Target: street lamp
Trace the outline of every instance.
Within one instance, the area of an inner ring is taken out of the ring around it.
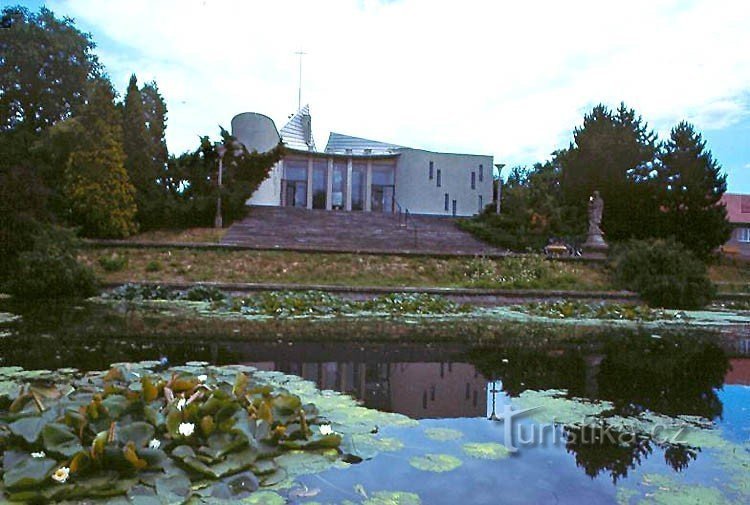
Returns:
[[[496,201],[496,214],[500,214],[501,210],[502,188],[502,173],[501,175],[502,169],[507,165],[503,163],[498,163],[500,164],[495,164],[496,169],[497,167],[498,173],[497,196]]]
[[[223,172],[223,158],[227,151],[227,146],[222,143],[217,142],[214,146],[219,158],[217,185],[218,189],[217,204],[214,227],[220,230],[223,226],[222,209],[221,195]],[[242,146],[237,141],[233,140],[228,145],[232,148],[232,156],[234,157],[239,156],[242,152]]]

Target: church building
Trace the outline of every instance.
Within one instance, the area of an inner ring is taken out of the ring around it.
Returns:
[[[273,168],[270,175],[248,201],[248,205],[298,207],[310,209],[389,213],[408,210],[412,214],[455,216],[469,216],[479,213],[493,199],[492,156],[467,154],[438,153],[331,132],[325,149],[318,151],[312,133],[309,106],[303,106],[279,132],[270,117],[255,113],[242,113],[231,119],[232,134],[250,150],[268,151],[281,140],[287,148],[284,157]]]

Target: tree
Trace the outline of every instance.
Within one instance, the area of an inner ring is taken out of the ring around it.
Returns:
[[[727,241],[731,233],[731,229],[726,217],[726,208],[718,203],[726,190],[726,175],[722,173],[721,168],[692,124],[683,121],[672,129],[669,140],[663,145],[658,173],[661,214],[660,234],[665,237],[672,236],[700,257],[705,258],[716,248]]]
[[[167,107],[155,81],[152,81],[145,84],[141,89],[141,95],[146,126],[149,138],[150,158],[155,168],[155,173],[160,177],[164,173],[168,160],[168,152],[165,138],[167,115]]]
[[[93,53],[95,45],[90,35],[80,32],[69,18],[57,19],[51,11],[43,7],[35,15],[22,6],[5,7],[2,12],[3,22],[10,27],[0,29],[0,133],[24,127],[35,132],[69,117],[84,105],[86,84],[89,80],[100,76],[101,68],[97,58]]]
[[[583,126],[574,129],[574,141],[568,149],[556,153],[554,162],[561,167],[561,191],[565,204],[576,208],[575,219],[585,223],[587,201],[594,190],[599,190],[605,204],[602,227],[608,239],[613,241],[643,236],[653,229],[658,211],[652,174],[657,149],[656,136],[641,117],[622,103],[614,113],[601,103],[585,116]]]
[[[122,108],[123,140],[123,147],[125,155],[125,167],[129,177],[136,191],[137,219],[139,223],[148,220],[150,216],[154,214],[160,203],[157,194],[158,190],[157,186],[158,170],[154,163],[152,155],[154,150],[152,146],[150,134],[147,127],[147,118],[144,108],[143,97],[139,89],[136,77],[134,73],[130,78]]]
[[[218,191],[217,179],[218,165],[218,154],[215,146],[207,135],[200,138],[200,146],[194,151],[185,153],[178,157],[171,158],[165,179],[169,184],[171,197],[170,215],[170,225],[179,227],[192,226],[210,226],[214,221]],[[283,154],[283,143],[266,153],[250,152],[241,144],[239,150],[230,147],[239,142],[221,127],[222,142],[227,148],[223,161],[224,172],[221,191],[223,222],[229,223],[245,214],[246,202],[265,179]],[[233,151],[238,151],[237,155],[233,155]]]
[[[92,83],[88,102],[80,117],[68,121],[77,121],[79,143],[69,157],[65,171],[64,192],[68,200],[70,222],[81,227],[81,232],[85,237],[116,238],[128,236],[136,231],[135,214],[135,190],[124,167],[125,157],[122,145],[122,129],[119,115],[114,103],[114,92],[109,82],[100,80]]]

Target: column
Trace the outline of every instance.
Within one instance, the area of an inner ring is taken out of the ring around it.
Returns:
[[[279,185],[278,184],[279,192],[279,205],[283,207],[285,204],[285,198],[284,169],[283,158],[278,163]]]
[[[347,160],[347,169],[346,188],[345,211],[352,211],[352,196],[351,198],[352,180],[353,160],[350,156]]]
[[[308,155],[307,172],[307,182],[306,201],[306,205],[307,209],[312,209],[313,205],[313,190],[312,192],[313,184],[313,159],[312,155]]]
[[[371,212],[372,186],[372,160],[368,158],[367,163],[366,173],[365,188],[366,188],[365,195],[365,201],[364,210],[367,212]]]
[[[328,158],[327,180],[326,195],[326,210],[332,210],[332,200],[333,178],[333,158]]]

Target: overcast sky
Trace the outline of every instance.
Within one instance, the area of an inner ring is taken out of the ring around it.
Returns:
[[[214,134],[237,113],[254,110],[272,117],[280,129],[297,107],[298,65],[295,51],[304,50],[302,103],[310,103],[316,142],[321,149],[331,131],[438,151],[492,154],[496,163],[529,164],[547,159],[553,150],[567,146],[584,113],[599,101],[615,107],[621,100],[640,113],[663,138],[677,121],[687,118],[703,132],[713,152],[729,174],[729,191],[750,193],[750,7],[749,1],[522,1],[317,1],[125,0],[54,0],[45,3],[59,15],[70,15],[83,30],[91,32],[98,45],[97,53],[121,93],[133,71],[141,81],[156,79],[169,107],[167,138],[171,153],[194,148],[199,134]],[[41,2],[26,2],[35,9]]]

